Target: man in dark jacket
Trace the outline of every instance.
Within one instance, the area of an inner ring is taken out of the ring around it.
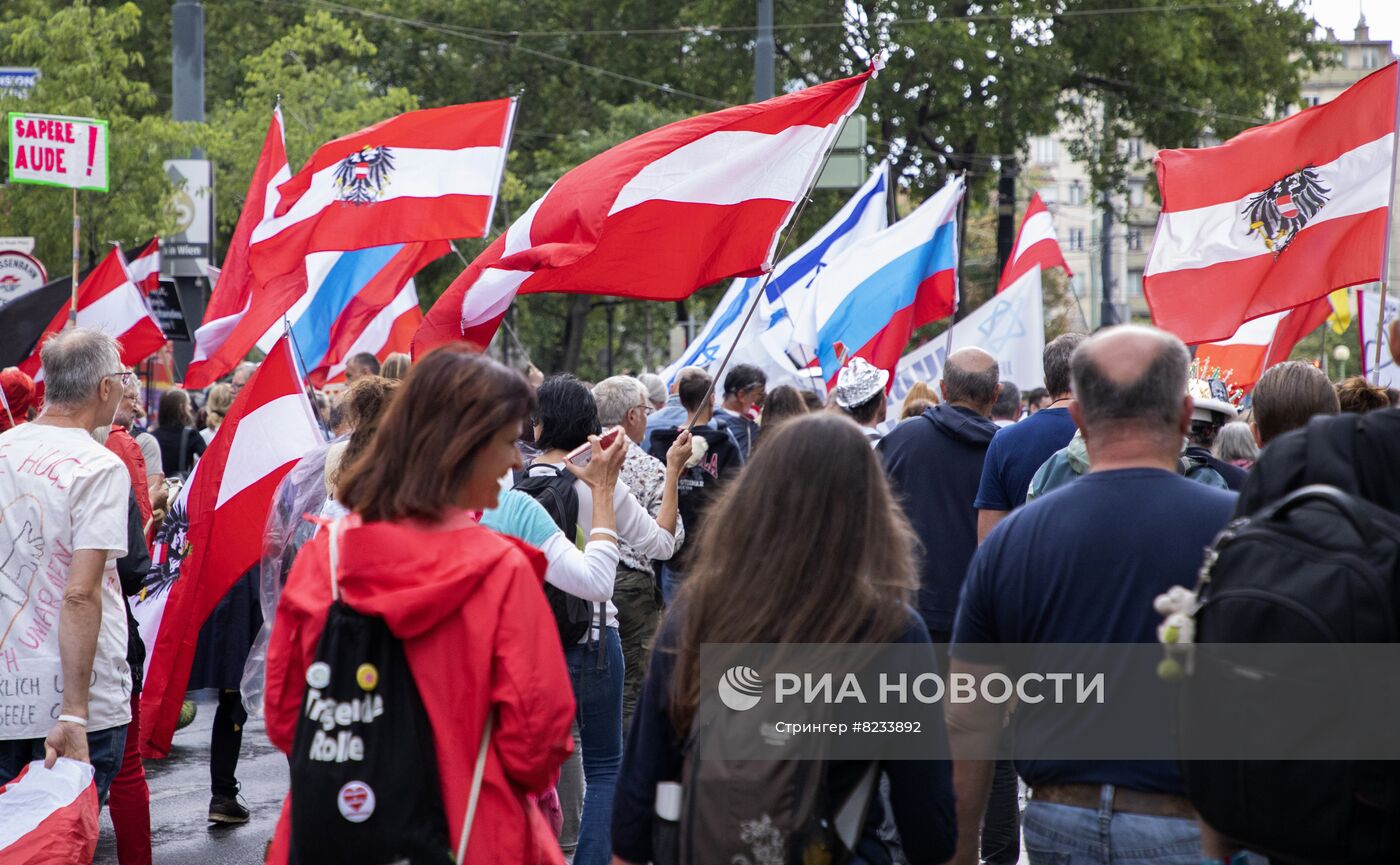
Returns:
[[[877,444],[887,473],[906,515],[923,544],[918,607],[938,652],[941,669],[947,669],[947,649],[966,571],[977,548],[977,511],[974,506],[989,444],[999,427],[989,418],[1001,390],[999,365],[990,354],[979,348],[965,348],[948,355],[940,385],[943,403],[925,411],[921,416],[901,423]],[[999,864],[1018,861],[1019,851],[1016,775],[1010,761],[1000,761],[988,800],[981,842],[983,861]]]
[[[900,424],[881,441],[877,449],[905,513],[924,545],[918,606],[935,642],[947,643],[965,574],[977,545],[975,500],[987,447],[998,428],[988,417],[1000,390],[998,362],[980,348],[964,348],[948,356],[940,386],[944,402],[915,419]]]

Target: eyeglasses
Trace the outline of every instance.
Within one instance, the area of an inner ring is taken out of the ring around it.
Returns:
[[[645,417],[649,417],[655,410],[651,405],[644,403],[633,406],[632,409],[640,409],[643,413]]]
[[[105,375],[103,378],[110,378],[115,377],[123,387],[131,383],[135,380],[135,373],[131,371],[121,371]]]

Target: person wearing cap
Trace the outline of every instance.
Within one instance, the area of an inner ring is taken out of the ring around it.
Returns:
[[[877,368],[861,357],[852,357],[839,371],[836,386],[831,394],[836,405],[857,423],[873,447],[877,446],[883,436],[876,426],[884,419],[886,412],[886,389],[890,376],[889,371]]]
[[[9,367],[0,372],[0,433],[28,421],[28,413],[35,401],[36,386],[32,378],[16,367]]]
[[[1230,402],[1217,396],[1208,381],[1195,379],[1190,382],[1189,390],[1194,399],[1194,409],[1187,447],[1182,454],[1185,458],[1214,470],[1224,481],[1230,490],[1238,492],[1243,486],[1248,474],[1246,470],[1215,457],[1212,450],[1217,435],[1223,426],[1238,417],[1238,409]]]
[[[766,373],[758,367],[750,364],[738,364],[729,370],[724,379],[724,392],[722,405],[714,413],[714,422],[718,429],[731,431],[746,462],[749,458],[759,437],[760,429],[755,417],[762,406],[766,393]]]

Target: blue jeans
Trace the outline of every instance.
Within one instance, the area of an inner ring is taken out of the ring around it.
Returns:
[[[663,598],[663,606],[668,609],[674,604],[676,596],[684,579],[684,574],[674,570],[666,564],[662,564],[660,584]]]
[[[606,627],[597,646],[581,644],[570,647],[565,654],[577,707],[576,714],[581,744],[585,789],[578,843],[572,865],[609,865],[612,854],[610,835],[611,809],[622,756],[622,695],[624,667],[620,638],[616,627]]]
[[[1022,824],[1025,845],[1031,865],[1190,865],[1199,865],[1202,859],[1199,830],[1195,820],[1111,811],[1113,785],[1104,785],[1100,807],[1095,810],[1030,800],[1024,814]]]
[[[95,780],[100,802],[106,801],[108,791],[120,768],[125,748],[128,727],[124,725],[106,730],[89,733],[87,737],[90,761],[95,771]],[[31,761],[45,759],[44,739],[0,740],[0,786],[14,778]]]

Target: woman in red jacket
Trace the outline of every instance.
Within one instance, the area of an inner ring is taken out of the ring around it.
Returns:
[[[535,396],[522,376],[480,355],[452,346],[435,351],[413,367],[366,451],[342,469],[337,492],[352,514],[341,533],[338,581],[341,599],[359,613],[382,617],[402,644],[431,724],[452,847],[458,844],[482,731],[489,713],[496,716],[465,863],[563,863],[556,840],[527,794],[548,790],[571,748],[570,727],[576,707],[551,611],[541,588],[546,564],[539,551],[477,525],[473,512],[496,506],[499,477],[521,464],[515,445],[522,423],[535,408]],[[291,750],[310,664],[331,602],[327,532],[320,532],[298,555],[280,600],[267,656],[266,727],[270,740],[285,753]],[[267,861],[285,863],[290,830],[286,804]]]

